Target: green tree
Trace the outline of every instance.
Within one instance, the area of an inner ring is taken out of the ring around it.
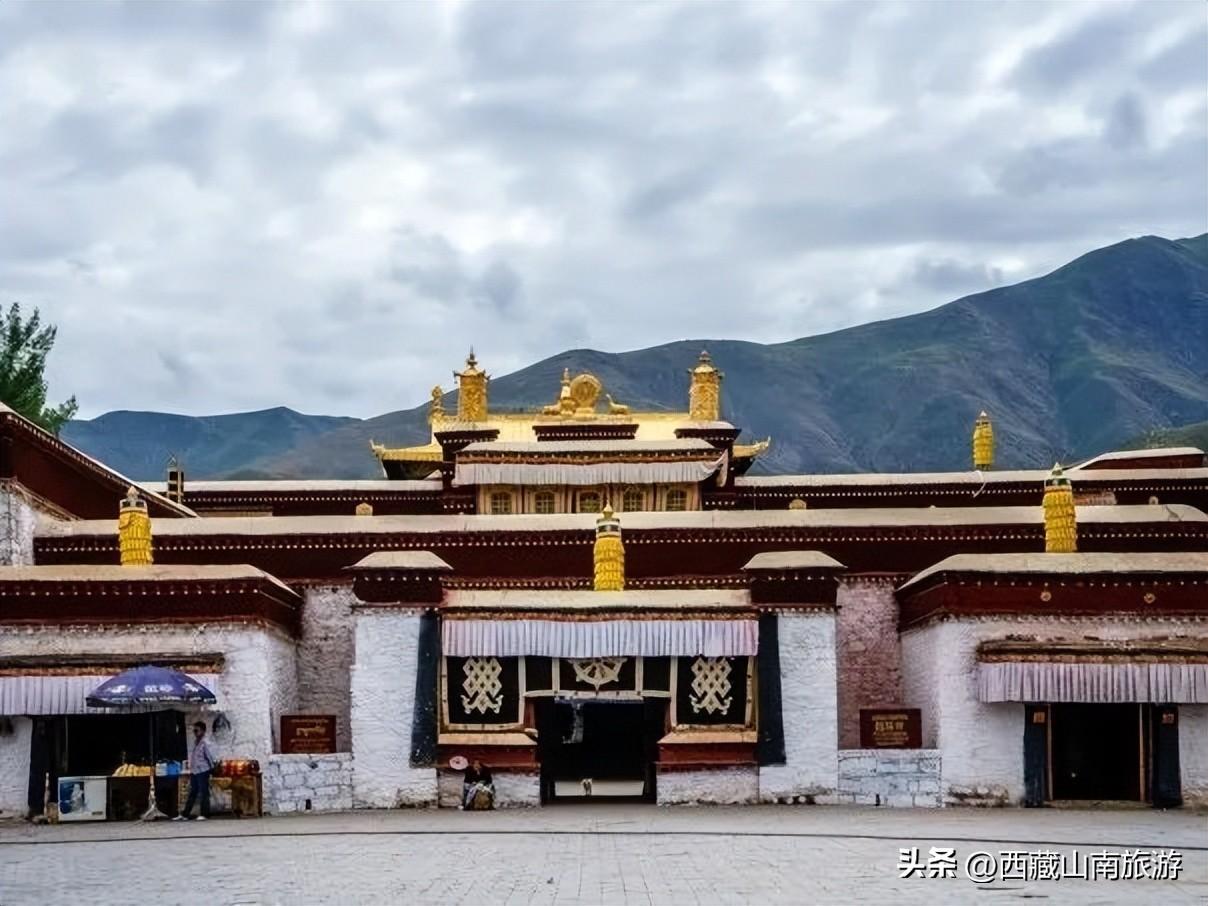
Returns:
[[[23,318],[19,304],[13,303],[0,320],[0,400],[14,410],[52,433],[58,434],[63,424],[73,417],[79,407],[74,396],[56,407],[48,407],[46,403],[48,387],[44,376],[47,358],[55,342],[57,330],[53,325],[43,325],[37,308],[29,318]]]

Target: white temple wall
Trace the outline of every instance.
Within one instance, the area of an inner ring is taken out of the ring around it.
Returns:
[[[658,805],[728,805],[753,803],[759,801],[761,788],[761,768],[740,766],[715,769],[659,772],[656,786]]]
[[[435,804],[437,800],[437,777],[435,768],[414,768],[410,766],[411,734],[415,694],[420,616],[417,610],[365,608],[355,612],[355,653],[351,676],[351,728],[354,759],[354,804],[358,807],[383,808]]]
[[[305,590],[301,634],[298,644],[298,681],[299,689],[298,710],[303,714],[335,714],[337,750],[351,752],[351,694],[350,677],[354,651],[354,623],[351,605],[356,599],[350,584],[309,587]]]
[[[942,756],[942,791],[947,804],[1020,804],[1024,795],[1023,739],[1025,711],[1023,703],[983,703],[978,698],[976,648],[981,641],[1025,634],[1039,639],[1092,637],[1105,640],[1139,640],[1203,634],[1203,623],[1160,620],[1012,616],[980,619],[953,619],[902,633],[904,695],[907,706],[922,708],[923,746],[939,748]],[[1180,755],[1184,796],[1196,790],[1208,790],[1208,755],[1202,754],[1208,741],[1208,705],[1180,705]]]
[[[778,617],[778,627],[783,723],[786,760],[785,765],[765,765],[758,769],[759,797],[763,802],[798,796],[826,796],[834,792],[837,782],[838,727],[835,616],[831,611],[783,612]],[[660,802],[662,797],[660,776]]]
[[[11,481],[0,482],[0,565],[30,565],[34,563],[33,549],[35,532],[39,516],[38,511],[28,494],[18,485]]]
[[[26,716],[9,717],[14,731],[7,735],[0,735],[0,819],[25,816],[28,810],[27,795],[28,791],[33,720]]]
[[[1179,705],[1179,731],[1180,767],[1184,804],[1192,806],[1208,807],[1208,705],[1198,704],[1194,705]]]
[[[50,656],[75,654],[128,655],[150,652],[173,654],[223,653],[225,661],[217,686],[218,704],[210,710],[185,712],[188,722],[202,718],[211,723],[217,711],[225,715],[231,728],[215,734],[213,741],[218,757],[246,757],[265,762],[273,751],[278,715],[297,706],[293,640],[276,631],[257,627],[210,624],[183,626],[134,626],[115,628],[40,626],[0,628],[0,655]],[[17,781],[24,787],[28,777]]]

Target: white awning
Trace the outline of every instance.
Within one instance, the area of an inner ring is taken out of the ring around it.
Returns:
[[[696,483],[706,479],[722,468],[725,456],[703,459],[640,462],[548,463],[458,462],[455,468],[454,484],[461,486],[506,484],[515,485],[555,485],[592,486],[606,484],[655,484]]]
[[[1143,702],[1176,704],[1181,703],[1208,703],[1208,664],[1177,662],[1112,662],[996,661],[979,663],[978,680],[979,699],[984,702],[1060,702],[1115,703]]]
[[[0,716],[64,715],[137,710],[93,708],[86,705],[86,697],[98,686],[114,674],[109,673],[102,675],[28,675],[0,676]],[[217,674],[197,673],[192,675],[217,695],[220,706],[222,701]],[[166,705],[143,710],[162,710]]]
[[[452,657],[529,656],[580,658],[628,656],[749,656],[758,653],[758,622],[754,620],[566,620],[443,620],[442,625],[442,651]]]

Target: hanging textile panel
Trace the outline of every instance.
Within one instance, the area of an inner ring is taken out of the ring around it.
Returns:
[[[700,725],[707,726],[747,724],[749,715],[749,671],[750,659],[745,657],[678,657],[676,664],[676,689],[674,719],[676,725]]]
[[[567,658],[700,655],[719,657],[757,654],[759,624],[754,619],[727,620],[686,619],[682,620],[631,619],[611,620],[505,620],[472,619],[468,620],[444,620],[442,627],[442,651],[453,657],[510,657],[530,655]]]
[[[1115,703],[1145,702],[1158,703],[1208,703],[1208,664],[1176,662],[1067,662],[1031,660],[983,662],[978,666],[978,696],[982,702],[1060,702]]]
[[[633,484],[695,483],[706,479],[723,466],[725,457],[671,461],[575,463],[571,462],[549,463],[457,463],[455,470],[454,485],[556,485],[589,486],[618,483]]]
[[[514,725],[521,720],[522,699],[520,685],[520,662],[518,658],[488,656],[463,658],[446,656],[444,666],[444,723],[446,727],[494,725]]]

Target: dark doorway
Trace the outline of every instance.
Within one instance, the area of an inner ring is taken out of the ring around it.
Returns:
[[[538,719],[543,801],[579,799],[653,798],[654,789],[652,769],[657,740],[662,734],[666,704],[663,700],[561,699],[544,701],[538,704]]]
[[[1056,703],[1051,706],[1051,734],[1052,798],[1059,800],[1120,800],[1143,801],[1147,799],[1144,778],[1145,725],[1142,704],[1088,704]]]

